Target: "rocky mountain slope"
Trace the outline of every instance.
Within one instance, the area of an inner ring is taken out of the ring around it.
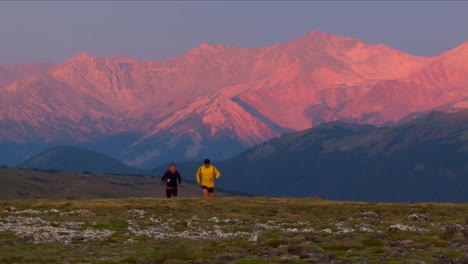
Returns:
[[[135,166],[150,167],[175,159],[179,160],[199,158],[207,155],[220,158],[227,158],[242,150],[282,134],[286,131],[303,130],[324,122],[341,120],[376,125],[393,124],[410,115],[437,109],[449,111],[467,107],[468,89],[467,43],[438,56],[425,58],[410,55],[383,45],[371,45],[356,39],[313,31],[297,39],[263,48],[240,48],[218,45],[203,44],[182,55],[166,61],[141,61],[127,57],[95,58],[84,52],[46,71],[40,71],[25,77],[9,74],[0,86],[0,144],[23,146],[52,143],[59,144],[96,142],[129,134],[133,136],[113,146],[119,152],[98,149]],[[16,153],[17,159],[24,159],[25,151]]]
[[[52,69],[54,65],[51,63],[26,63],[22,64],[0,64],[0,87],[12,82],[18,80],[25,78],[29,76],[38,74],[46,72]]]

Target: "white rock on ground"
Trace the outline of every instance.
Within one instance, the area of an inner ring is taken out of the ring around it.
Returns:
[[[128,210],[126,214],[128,216],[132,217],[143,218],[146,213],[144,210],[138,209],[134,209],[132,210]]]
[[[248,241],[253,242],[257,242],[259,237],[260,232],[256,231],[252,233]]]
[[[82,217],[93,217],[97,215],[93,212],[88,210],[82,209],[78,209],[80,210],[75,210],[67,212],[63,212],[59,214],[62,216],[72,215],[76,215]]]
[[[15,212],[16,210],[16,208],[12,206],[7,206],[9,207],[6,207],[2,210],[7,213]]]
[[[362,212],[354,214],[353,216],[357,218],[360,218],[374,220],[380,220],[381,218],[379,214],[375,212],[371,211],[365,211],[367,212]]]
[[[424,222],[433,221],[433,219],[425,215],[421,214],[412,214],[407,217],[408,222],[409,221],[417,221]]]
[[[58,222],[54,222],[52,223],[39,218],[15,216],[9,216],[5,218],[0,218],[0,232],[8,231],[13,233],[27,243],[40,244],[69,244],[74,240],[82,240],[86,241],[93,240],[102,240],[114,234],[116,232],[105,229],[101,230],[90,229],[82,230],[72,228],[80,228],[85,224],[81,222],[73,222],[71,221],[62,223]],[[52,226],[52,224],[56,225],[58,226]]]
[[[208,221],[218,223],[220,221],[217,217],[213,217],[209,219],[208,220]]]
[[[388,229],[389,231],[398,232],[424,232],[429,231],[423,228],[418,227],[408,226],[401,224],[393,224],[395,225],[391,225]]]
[[[37,210],[29,209],[21,211],[14,212],[16,213],[14,214],[38,214],[36,215],[42,214],[42,212]]]
[[[350,227],[346,228],[341,228],[337,230],[337,233],[340,234],[344,234],[351,233],[355,231],[353,228],[349,228]]]
[[[149,220],[153,223],[160,223],[163,221],[159,218],[151,217]]]

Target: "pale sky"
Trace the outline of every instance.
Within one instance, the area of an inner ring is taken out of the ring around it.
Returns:
[[[243,47],[260,47],[286,41],[299,37],[314,29],[330,33],[362,39],[369,43],[382,43],[415,55],[432,56],[448,50],[468,40],[468,1],[390,1],[386,2],[380,1],[330,1],[326,2],[314,1],[257,1],[174,1],[170,2],[156,1],[127,2],[123,1],[61,1],[30,1],[8,2],[0,1],[0,63],[19,63],[29,61],[45,61],[60,62],[78,53],[87,52],[95,56],[127,55],[141,59],[166,59],[182,54],[201,43],[222,44]]]

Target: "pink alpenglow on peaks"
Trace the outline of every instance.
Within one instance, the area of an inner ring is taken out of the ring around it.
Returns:
[[[142,61],[127,57],[94,57],[85,53],[79,54],[59,64],[0,65],[0,134],[3,141],[24,142],[86,142],[128,132],[135,132],[140,136],[124,150],[127,161],[141,165],[163,155],[172,148],[177,148],[187,157],[196,155],[221,142],[229,142],[240,149],[255,145],[288,131],[303,130],[324,122],[339,120],[377,125],[394,124],[409,115],[437,109],[448,110],[466,106],[468,95],[468,42],[438,56],[428,58],[411,55],[381,44],[371,45],[357,39],[330,34],[314,30],[301,37],[287,42],[260,48],[242,48],[204,43],[182,55],[163,61]],[[143,148],[147,145],[154,147],[152,151]],[[164,147],[155,151],[157,144]],[[154,143],[166,138],[163,143]],[[177,144],[188,144],[184,148]]]

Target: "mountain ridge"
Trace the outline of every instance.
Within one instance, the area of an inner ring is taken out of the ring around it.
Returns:
[[[307,130],[286,134],[263,143],[227,160],[215,160],[213,164],[221,171],[222,176],[216,183],[223,188],[240,190],[257,195],[280,197],[323,197],[327,199],[384,202],[468,202],[468,178],[466,174],[468,146],[468,109],[454,113],[434,112],[393,127],[376,127],[368,125],[347,123],[339,121],[322,124]],[[200,163],[177,164],[180,171],[196,171]]]
[[[47,71],[11,82],[0,88],[0,101],[4,106],[0,111],[0,142],[7,144],[56,143],[70,144],[90,142],[129,133],[142,134],[133,143],[117,146],[125,151],[117,154],[118,158],[145,167],[158,163],[166,153],[176,149],[181,159],[190,159],[203,153],[187,154],[187,149],[199,149],[200,145],[207,149],[217,148],[224,140],[233,141],[229,150],[202,152],[206,154],[229,156],[244,148],[251,147],[286,131],[303,130],[324,122],[341,120],[374,125],[388,125],[397,123],[408,115],[443,108],[463,108],[467,104],[459,99],[468,97],[468,67],[464,60],[458,59],[457,54],[465,54],[466,43],[448,52],[429,58],[414,56],[381,44],[368,44],[360,40],[316,31],[312,31],[296,39],[261,48],[241,48],[203,43],[186,53],[165,61],[144,61],[125,56],[107,57],[94,57],[87,53],[78,54]],[[138,146],[139,142],[152,146],[159,145],[160,150],[156,151]],[[172,139],[173,144],[161,144],[161,138]],[[192,111],[199,105],[212,110]],[[198,129],[205,131],[194,136],[192,131]],[[161,129],[168,122],[173,125]],[[145,153],[153,153],[151,158]],[[146,160],[141,163],[134,160]]]

